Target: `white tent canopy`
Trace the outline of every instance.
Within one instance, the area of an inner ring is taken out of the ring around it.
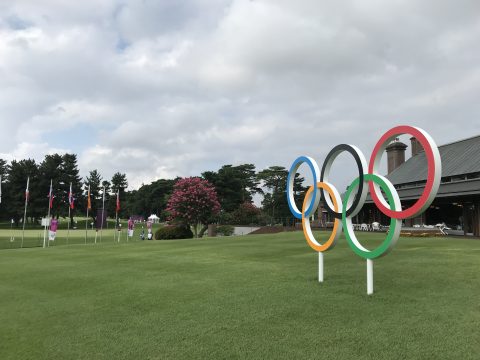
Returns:
[[[158,223],[159,221],[159,217],[157,215],[153,214],[149,216],[148,219],[149,220],[150,220],[154,223]]]

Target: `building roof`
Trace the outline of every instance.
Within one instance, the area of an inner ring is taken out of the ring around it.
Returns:
[[[439,188],[436,198],[443,198],[461,196],[477,195],[480,194],[480,178],[478,179],[473,179],[464,181],[460,181],[447,183],[442,183]],[[411,187],[406,187],[398,189],[397,191],[399,195],[402,200],[418,200],[424,191],[424,186],[413,186]],[[368,202],[372,202],[370,195],[368,198]]]
[[[462,140],[439,146],[439,150],[442,161],[442,178],[451,177],[480,172],[480,135]],[[427,175],[427,163],[424,151],[412,157],[389,174],[387,177],[394,185],[396,185],[426,181]]]

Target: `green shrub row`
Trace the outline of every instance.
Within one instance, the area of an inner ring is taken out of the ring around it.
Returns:
[[[159,229],[155,232],[155,239],[158,240],[183,239],[186,239],[193,238],[193,234],[189,227],[181,226],[173,226],[169,225],[171,226],[166,226]]]
[[[229,236],[233,235],[234,231],[234,226],[228,225],[220,225],[218,226],[217,227],[217,233],[218,235]]]

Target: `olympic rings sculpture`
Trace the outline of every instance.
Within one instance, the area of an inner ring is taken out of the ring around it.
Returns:
[[[439,188],[441,177],[441,160],[438,148],[434,141],[428,133],[417,127],[402,125],[390,129],[379,139],[372,152],[368,166],[364,154],[354,145],[342,144],[335,146],[328,154],[320,172],[315,160],[307,156],[300,156],[293,163],[290,169],[287,180],[287,199],[290,210],[296,218],[301,219],[305,238],[310,247],[320,253],[332,249],[336,243],[343,229],[348,244],[356,254],[368,260],[376,259],[389,253],[395,245],[399,237],[402,224],[401,220],[417,216],[426,210],[434,200]],[[392,183],[378,172],[382,155],[393,139],[404,134],[409,134],[416,138],[423,146],[428,164],[427,179],[424,191],[417,201],[410,207],[403,210],[398,194]],[[360,212],[366,200],[369,191],[372,199],[382,213],[391,218],[390,225],[386,238],[378,247],[372,250],[368,250],[359,242],[354,233],[351,219]],[[329,181],[329,173],[335,158],[343,152],[348,152],[353,156],[358,168],[358,176],[349,186],[342,201],[339,192]],[[322,244],[315,239],[312,232],[310,222],[310,217],[317,209],[321,199],[328,213],[334,217],[334,226],[330,237]],[[302,164],[308,165],[312,174],[314,183],[306,193],[301,211],[296,207],[293,189],[295,175]],[[386,194],[387,200],[383,196],[382,191]]]

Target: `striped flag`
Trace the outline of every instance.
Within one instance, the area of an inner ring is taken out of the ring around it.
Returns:
[[[53,194],[52,181],[51,179],[50,191],[49,192],[48,198],[49,196],[49,208],[52,209],[53,207],[53,201],[55,197]]]
[[[90,188],[90,184],[88,188],[87,199],[87,209],[90,210],[91,210],[92,207],[91,206]]]
[[[74,199],[72,189],[72,183],[70,183],[70,190],[68,196],[68,198],[70,209],[74,209]]]
[[[119,193],[119,189],[117,192],[116,207],[116,212],[118,213],[120,210],[120,204]]]
[[[29,200],[29,176],[27,179],[27,184],[25,194],[25,198],[27,204]]]

